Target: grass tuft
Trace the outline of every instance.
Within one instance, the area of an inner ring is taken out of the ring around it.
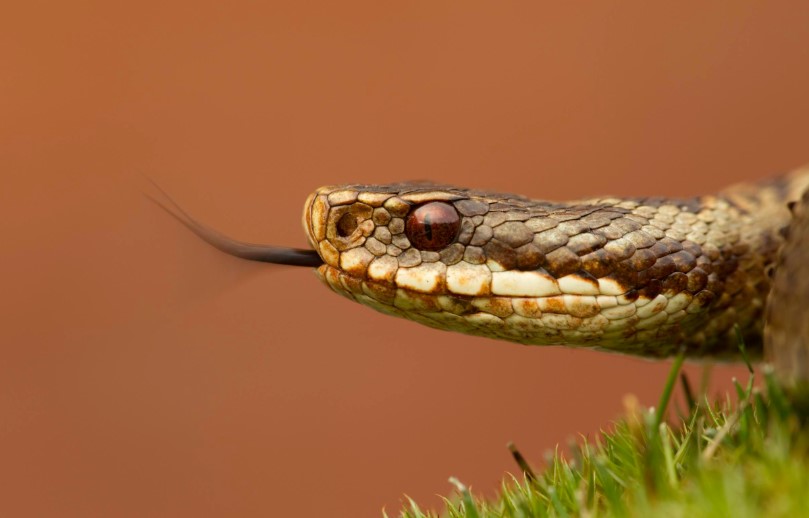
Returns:
[[[541,471],[532,472],[524,460],[519,464],[524,476],[507,475],[497,496],[488,500],[476,495],[455,478],[449,479],[456,489],[440,511],[423,511],[409,498],[398,515],[404,518],[487,518],[642,516],[809,516],[809,430],[801,425],[790,400],[775,381],[771,370],[764,370],[764,390],[755,389],[753,369],[745,386],[734,380],[735,394],[715,402],[695,399],[686,379],[682,378],[688,406],[671,425],[665,420],[665,412],[682,363],[679,357],[675,362],[656,410],[641,407],[633,397],[625,400],[626,413],[610,431],[601,432],[594,443],[584,438],[572,447],[567,457],[556,450]]]

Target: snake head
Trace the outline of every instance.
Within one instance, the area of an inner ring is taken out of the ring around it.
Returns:
[[[513,195],[483,192],[443,185],[395,184],[378,186],[352,185],[322,187],[308,198],[302,219],[310,242],[325,263],[316,270],[323,281],[337,293],[378,310],[435,327],[528,343],[552,343],[595,340],[601,336],[581,325],[584,318],[599,318],[600,323],[606,323],[595,298],[604,291],[609,293],[614,306],[619,294],[630,304],[638,296],[606,276],[602,281],[586,271],[578,255],[563,247],[569,240],[568,234],[582,234],[574,243],[578,252],[596,251],[607,239],[585,233],[597,219],[579,221],[595,211],[592,206],[568,206],[532,200]],[[599,221],[610,223],[610,219],[600,216]]]
[[[324,262],[316,270],[322,281],[338,294],[382,312],[437,328],[527,344],[585,346],[648,356],[674,355],[682,343],[692,344],[689,355],[715,355],[729,343],[725,338],[734,321],[756,321],[744,312],[758,312],[767,289],[760,266],[775,250],[753,239],[743,245],[738,242],[750,218],[720,196],[686,200],[605,198],[559,203],[443,185],[411,184],[324,186],[308,197],[302,219],[310,243]],[[727,310],[731,294],[744,301],[735,312]],[[751,248],[766,251],[767,258],[748,253]],[[712,309],[728,317],[709,319]]]

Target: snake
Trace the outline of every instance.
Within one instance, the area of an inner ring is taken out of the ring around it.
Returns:
[[[318,188],[305,200],[302,221],[310,250],[239,242],[193,219],[172,200],[158,203],[204,240],[228,254],[250,260],[314,268],[318,276],[333,292],[385,314],[403,318],[434,328],[529,345],[554,345],[589,348],[650,358],[667,358],[681,353],[687,358],[738,361],[744,353],[754,360],[767,358],[787,385],[809,380],[809,165],[763,181],[736,184],[713,194],[681,198],[651,197],[602,197],[564,202],[531,199],[523,196],[424,182],[333,185]]]

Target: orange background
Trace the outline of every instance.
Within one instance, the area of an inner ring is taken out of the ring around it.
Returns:
[[[505,470],[516,470],[504,446],[511,439],[537,464],[545,450],[579,432],[591,435],[621,413],[621,396],[635,392],[645,404],[654,404],[669,365],[599,353],[524,347],[435,331],[374,313],[332,294],[306,269],[284,269],[238,262],[204,245],[143,198],[144,175],[154,178],[198,218],[239,239],[304,247],[299,213],[307,193],[321,184],[426,179],[555,199],[597,195],[690,195],[714,190],[731,181],[761,178],[809,161],[809,3],[805,2],[587,2],[111,2],[19,2],[5,5],[0,23],[0,276],[0,514],[22,516],[375,516],[383,506],[395,512],[403,492],[433,506],[451,474],[491,495]],[[727,387],[732,375],[747,376],[738,366],[714,369],[716,386]]]

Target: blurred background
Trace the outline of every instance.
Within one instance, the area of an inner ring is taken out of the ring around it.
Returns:
[[[299,216],[307,193],[323,184],[428,179],[555,200],[600,194],[686,196],[715,190],[730,182],[763,178],[809,161],[809,3],[751,1],[654,3],[642,2],[340,2],[80,1],[70,2],[16,2],[4,6],[0,27],[0,490],[0,515],[18,516],[378,516],[383,506],[395,513],[404,493],[429,507],[451,492],[450,475],[491,496],[506,471],[517,471],[504,445],[512,439],[537,466],[545,451],[581,433],[591,437],[621,414],[624,394],[635,394],[643,404],[655,404],[669,365],[601,353],[525,347],[436,331],[375,313],[330,293],[308,269],[286,269],[238,262],[203,244],[144,198],[145,175],[157,181],[197,218],[241,240],[305,247]],[[713,370],[713,392],[725,389],[745,369],[720,365]],[[687,368],[698,381],[700,365]]]

